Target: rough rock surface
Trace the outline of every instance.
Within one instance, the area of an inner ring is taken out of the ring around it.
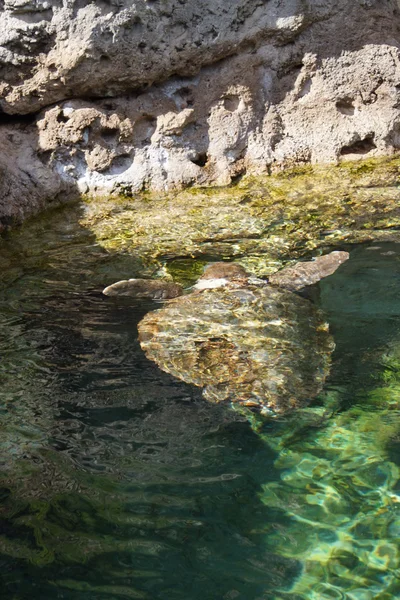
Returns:
[[[225,185],[246,172],[256,174],[296,163],[335,162],[339,160],[393,153],[400,145],[400,75],[399,44],[400,2],[396,0],[211,0],[101,0],[0,0],[0,116],[5,128],[10,115],[34,114],[35,122],[25,128],[26,144],[35,149],[42,168],[34,155],[24,168],[46,188],[47,169],[54,173],[52,186],[93,193],[132,193],[144,188],[165,189],[187,185]]]
[[[51,169],[41,162],[36,151],[37,141],[36,136],[31,127],[15,126],[0,126],[0,232],[15,224],[21,223],[24,219],[48,206],[54,206],[76,196],[77,192],[70,184],[55,176]]]

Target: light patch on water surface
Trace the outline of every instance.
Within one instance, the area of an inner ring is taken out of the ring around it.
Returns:
[[[381,598],[380,594],[397,594],[400,588],[398,577],[400,558],[398,543],[400,516],[400,499],[397,493],[400,473],[398,465],[388,460],[385,444],[378,443],[384,437],[386,442],[400,433],[400,410],[371,412],[370,407],[351,410],[328,420],[325,425],[314,430],[312,435],[304,430],[301,446],[293,441],[301,428],[312,424],[309,414],[301,426],[292,419],[276,439],[266,433],[265,441],[280,454],[274,466],[282,470],[281,481],[265,485],[262,500],[267,506],[281,509],[290,519],[287,525],[276,532],[268,525],[267,546],[289,558],[300,560],[303,566],[303,572],[290,588],[286,588],[282,597],[312,599],[338,597],[353,599],[362,591],[373,590],[374,598]],[[315,421],[324,416],[316,412]]]

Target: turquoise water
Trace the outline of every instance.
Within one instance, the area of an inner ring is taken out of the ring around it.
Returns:
[[[331,375],[323,393],[310,407],[292,418],[253,424],[227,406],[207,405],[198,389],[173,379],[144,358],[137,341],[136,323],[152,307],[102,297],[101,288],[117,279],[140,274],[141,263],[128,255],[107,254],[77,223],[79,208],[70,208],[28,225],[1,243],[0,342],[1,483],[0,498],[0,597],[9,600],[98,600],[137,598],[152,600],[233,600],[347,598],[351,600],[388,599],[400,594],[398,466],[400,461],[399,395],[400,391],[400,244],[376,244],[351,248],[351,260],[313,291],[314,300],[325,309],[337,344]]]

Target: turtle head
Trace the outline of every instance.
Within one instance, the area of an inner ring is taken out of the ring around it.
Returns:
[[[241,287],[250,284],[256,284],[258,281],[265,285],[266,281],[259,280],[245,270],[241,265],[234,263],[217,262],[211,265],[207,266],[203,274],[192,288],[200,290],[223,287]]]

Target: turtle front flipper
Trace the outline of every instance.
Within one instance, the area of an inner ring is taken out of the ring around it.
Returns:
[[[334,273],[340,265],[349,258],[349,253],[344,251],[334,251],[326,255],[318,257],[311,261],[301,262],[294,264],[296,265],[286,267],[269,277],[269,284],[291,291],[297,291],[308,286],[316,283],[322,279]]]
[[[130,279],[128,280],[121,280],[105,288],[102,293],[107,296],[122,297],[129,297],[137,299],[166,300],[177,297],[183,294],[183,287],[179,284],[162,280],[144,279]]]

